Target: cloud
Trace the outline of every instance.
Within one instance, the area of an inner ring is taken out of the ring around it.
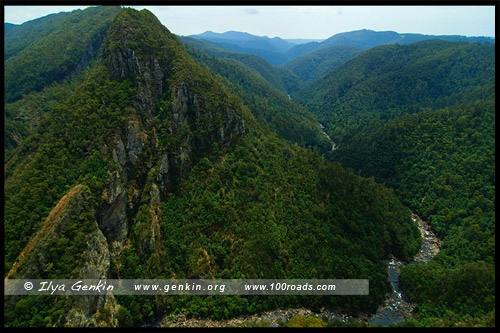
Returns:
[[[257,9],[253,8],[246,8],[245,11],[245,13],[251,15],[255,15],[260,13]]]
[[[69,12],[78,9],[84,9],[89,6],[4,6],[4,18],[5,22],[10,23],[17,24],[21,24],[29,20],[33,20],[47,15],[62,12]]]

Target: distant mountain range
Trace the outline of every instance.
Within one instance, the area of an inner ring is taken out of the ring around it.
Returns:
[[[257,55],[265,59],[273,65],[279,65],[287,61],[286,52],[295,46],[297,44],[286,41],[278,37],[273,38],[257,36],[242,32],[230,31],[221,34],[208,31],[198,35],[192,35],[190,37],[207,41],[227,49],[234,51],[253,54]]]
[[[284,40],[298,45],[307,43],[316,42],[321,42],[325,39],[284,39]]]
[[[456,35],[429,35],[409,33],[402,34],[392,31],[376,31],[364,29],[362,30],[340,33],[320,42],[318,40],[299,44],[297,39],[287,40],[278,37],[272,38],[252,35],[244,32],[230,31],[223,33],[217,33],[208,31],[198,35],[191,35],[190,37],[207,41],[213,43],[230,50],[258,55],[274,65],[279,66],[285,63],[311,51],[333,46],[351,46],[363,49],[368,49],[377,46],[387,44],[409,44],[420,41],[431,39],[439,39],[449,41],[462,41],[472,43],[494,43],[495,39],[490,37],[471,37]]]

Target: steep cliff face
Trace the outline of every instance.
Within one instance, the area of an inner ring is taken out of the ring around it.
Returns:
[[[64,195],[52,210],[41,228],[27,245],[7,275],[6,279],[25,278],[38,279],[43,278],[47,279],[58,278],[105,279],[109,276],[110,260],[110,254],[107,241],[94,217],[95,211],[91,204],[89,187],[79,184]],[[116,326],[116,315],[118,310],[113,296],[81,296],[71,298],[64,313],[68,314],[57,319],[56,326],[95,326],[99,319],[104,326]],[[58,251],[60,242],[72,243],[71,250]],[[96,316],[105,309],[109,315],[104,322]],[[63,264],[67,265],[70,260],[74,261],[69,270],[65,267],[66,274],[59,273],[63,268]],[[21,298],[15,297],[7,301],[7,305],[12,306]]]
[[[65,230],[72,226],[77,216],[90,208],[90,215],[94,212],[87,204],[88,195],[85,190],[85,187],[80,184],[71,189],[67,194],[63,196],[57,204],[51,211],[42,226],[26,246],[23,250],[7,275],[7,278],[27,278],[46,277],[50,273],[49,267],[52,268],[56,263],[47,256],[53,240],[64,237]],[[100,231],[95,221],[88,221],[87,226],[96,231]],[[98,272],[107,271],[108,267],[100,267]],[[87,235],[85,239],[91,239],[92,235]],[[103,252],[98,255],[105,255]]]
[[[214,146],[226,146],[244,134],[245,127],[238,102],[231,101],[221,84],[199,69],[186,55],[179,41],[147,11],[140,12],[124,9],[117,14],[105,36],[99,34],[82,54],[80,63],[83,67],[103,43],[102,58],[98,60],[106,66],[112,81],[130,82],[134,89],[128,105],[120,110],[123,118],[111,125],[107,134],[88,142],[85,150],[91,151],[94,146],[108,166],[100,170],[107,174],[103,183],[90,188],[80,184],[74,187],[55,205],[42,227],[27,245],[8,274],[6,278],[117,278],[117,267],[112,267],[112,261],[120,265],[120,253],[131,241],[142,253],[159,254],[159,242],[162,238],[160,224],[162,217],[161,203],[171,191],[175,191],[178,178],[184,176],[199,159],[210,153]],[[118,306],[113,296],[86,296],[73,299],[69,308],[52,323],[57,326],[115,326]],[[79,245],[67,253],[54,251],[51,247],[62,249],[62,242]],[[100,101],[104,105],[117,102],[103,97]],[[66,263],[63,270],[59,268],[61,260]],[[95,84],[89,79],[82,86]],[[70,255],[74,256],[69,270]],[[145,35],[153,40],[144,40]],[[70,233],[76,228],[77,234]],[[81,237],[77,242],[74,237]]]
[[[244,118],[236,110],[241,107],[229,98],[227,92],[207,74],[195,74],[200,71],[187,56],[180,43],[151,13],[123,10],[115,18],[107,36],[103,53],[105,62],[116,80],[132,80],[136,93],[126,120],[126,128],[119,129],[103,150],[113,158],[117,170],[109,178],[109,183],[102,195],[104,202],[98,214],[99,225],[109,242],[123,243],[140,207],[146,205],[142,210],[149,212],[145,228],[152,231],[145,248],[153,250],[160,233],[158,223],[161,213],[160,202],[170,191],[175,189],[175,180],[188,172],[196,161],[210,152],[213,144],[227,146],[245,132]],[[218,90],[215,96],[210,96],[214,87]],[[149,25],[140,24],[147,18]],[[142,40],[147,33],[149,41]]]
[[[117,255],[126,239],[140,207],[146,205],[145,211],[149,211],[148,228],[152,230],[149,247],[154,249],[154,241],[159,234],[158,220],[161,215],[160,201],[175,187],[172,181],[188,172],[195,162],[210,152],[214,144],[221,146],[228,145],[244,133],[245,129],[243,118],[238,109],[242,106],[231,100],[221,84],[199,69],[187,57],[179,41],[155,19],[146,26],[141,25],[142,20],[151,19],[152,13],[123,10],[117,16],[110,28],[104,44],[103,60],[115,80],[130,80],[135,88],[135,94],[131,103],[124,112],[124,120],[113,129],[98,150],[114,164],[108,171],[107,181],[99,195],[101,203],[91,210],[99,231],[113,250],[111,256]],[[148,44],[142,38],[145,29],[157,29],[155,43]],[[41,231],[46,238],[47,228],[43,227]],[[41,236],[36,236],[31,242],[36,242]],[[104,245],[100,236],[98,244]],[[73,190],[68,195],[73,198]],[[66,196],[60,202],[67,201]]]

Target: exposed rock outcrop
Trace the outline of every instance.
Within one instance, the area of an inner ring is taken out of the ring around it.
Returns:
[[[159,101],[163,93],[165,82],[165,74],[160,65],[160,62],[152,55],[144,61],[139,60],[134,51],[126,46],[121,48],[116,48],[110,55],[110,64],[112,74],[123,78],[130,78],[134,79],[135,86],[137,91],[136,104],[139,110],[145,111],[148,115],[154,115]],[[126,44],[125,40],[123,43]]]
[[[129,48],[117,48],[110,56],[111,64],[110,62],[111,71],[114,76],[118,76],[124,78],[137,76],[140,72],[139,60],[135,54],[135,52]]]
[[[127,194],[122,184],[120,176],[118,172],[115,172],[109,185],[104,190],[102,196],[105,202],[98,215],[97,219],[99,223],[99,228],[106,237],[110,244],[116,241],[121,242],[125,240],[128,230],[128,221],[126,209],[127,207]]]
[[[142,152],[145,143],[148,139],[147,135],[143,130],[139,120],[134,120],[129,121],[127,129],[127,146],[126,146],[128,154],[128,158],[132,165],[136,164],[138,158]]]
[[[60,259],[53,255],[49,256],[52,240],[63,238],[64,230],[83,214],[90,213],[85,216],[90,217],[95,214],[90,203],[89,189],[79,183],[71,189],[59,201],[51,211],[39,231],[27,245],[19,257],[19,259],[5,278],[33,278],[46,275],[51,266]],[[117,307],[113,296],[90,295],[73,297],[71,307],[61,316],[61,321],[54,324],[58,326],[84,327],[97,325],[116,326]],[[91,232],[84,235],[87,245],[78,261],[82,263],[77,278],[86,279],[106,279],[109,273],[110,263],[110,255],[108,243],[96,220],[88,220],[89,225],[83,228],[91,228]],[[108,202],[115,202],[120,196],[123,191],[116,177],[115,180],[106,191]],[[106,320],[98,318],[99,310],[107,312]],[[72,276],[60,276],[57,278],[76,278]],[[18,296],[10,301],[15,302],[19,300]]]
[[[158,183],[159,190],[162,191],[164,190],[165,186],[169,181],[169,162],[168,155],[166,152],[161,159],[161,160],[158,172],[155,178],[155,181],[157,185]]]
[[[17,261],[12,267],[5,278],[29,278],[36,274],[35,272],[44,268],[46,263],[44,255],[46,248],[45,240],[57,237],[57,230],[63,228],[68,221],[70,221],[74,213],[74,208],[80,206],[80,202],[86,199],[83,186],[79,184],[70,190],[67,194],[63,196],[50,212],[48,216],[41,227],[35,235],[25,247],[19,256]],[[35,261],[33,265],[24,265],[26,268],[19,271],[18,269],[25,260],[31,261]],[[33,254],[35,249],[43,255],[35,259]]]
[[[126,159],[126,152],[124,144],[120,137],[115,138],[115,144],[112,151],[112,157],[116,164],[119,171],[122,172],[127,160]]]
[[[74,303],[66,318],[64,326],[71,327],[106,326],[111,327],[117,326],[117,322],[116,317],[118,309],[113,295],[90,295],[74,297]],[[96,225],[96,229],[92,234],[90,239],[87,243],[87,248],[83,254],[85,264],[80,273],[80,279],[106,279],[110,268],[110,254],[107,241],[103,234]],[[104,309],[108,315],[104,316],[100,315]]]

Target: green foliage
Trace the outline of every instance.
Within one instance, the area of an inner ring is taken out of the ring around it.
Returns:
[[[104,142],[110,126],[117,126],[126,114],[126,107],[134,93],[128,81],[119,82],[111,80],[108,70],[104,67],[98,65],[64,102],[52,108],[43,118],[37,128],[36,132],[23,141],[5,166],[5,248],[6,258],[5,267],[6,271],[34,233],[38,230],[50,211],[67,190],[78,183],[87,184],[98,197],[107,179],[108,160],[96,149]]]
[[[290,70],[298,76],[303,84],[311,83],[330,72],[348,60],[352,58],[362,51],[361,49],[349,46],[333,46],[309,52],[301,56],[287,62],[280,67]]]
[[[395,328],[406,327],[491,327],[495,327],[495,310],[491,311],[486,315],[479,317],[473,317],[469,315],[462,315],[448,310],[444,314],[437,317],[411,318],[403,322],[390,326]]]
[[[221,48],[213,44],[201,40],[197,40],[189,37],[179,37],[186,47],[188,52],[196,59],[200,58],[199,52],[209,57],[211,57],[234,60],[247,66],[254,70],[259,74],[273,87],[281,92],[286,94],[298,90],[301,83],[298,77],[292,73],[292,72],[272,65],[260,57],[252,54],[240,53]]]
[[[5,105],[5,110],[4,117],[5,121],[4,136],[5,160],[8,160],[12,153],[12,150],[18,146],[24,139],[34,132],[44,116],[54,107],[68,98],[72,92],[72,85],[68,83],[60,84],[54,83],[40,92],[32,92],[15,102]]]
[[[64,312],[64,309],[69,307],[73,297],[43,296],[28,296],[20,300],[18,299],[12,307],[6,308],[5,317],[5,327],[8,328],[31,327],[38,327],[38,328],[55,326],[53,325],[59,320],[60,320]],[[5,301],[8,305],[16,298],[13,296],[7,296]]]
[[[391,254],[408,261],[418,250],[421,242],[419,231],[411,221],[410,212],[392,192],[373,179],[363,178],[335,163],[328,162],[317,153],[290,144],[272,132],[305,146],[321,145],[315,118],[275,90],[266,82],[262,63],[249,64],[252,59],[234,55],[222,59],[198,55],[209,69],[222,75],[215,78],[187,54],[182,43],[149,12],[125,8],[116,14],[106,34],[101,55],[78,80],[51,87],[28,96],[9,106],[9,120],[26,115],[27,123],[10,123],[10,133],[18,132],[26,136],[10,155],[5,167],[5,273],[9,270],[26,244],[40,228],[50,211],[66,192],[77,184],[83,184],[87,190],[82,205],[71,204],[68,212],[75,216],[57,230],[56,237],[40,242],[32,256],[20,264],[20,274],[32,268],[41,277],[74,276],[85,262],[81,255],[89,236],[95,229],[96,212],[104,207],[102,195],[117,167],[108,143],[134,120],[143,125],[148,139],[136,164],[123,166],[123,186],[127,192],[128,235],[121,252],[112,258],[110,276],[117,278],[360,278],[370,280],[370,293],[366,296],[321,297],[193,296],[165,297],[143,296],[117,296],[119,326],[138,326],[164,315],[185,313],[189,317],[223,319],[286,307],[330,308],[352,313],[375,310],[390,290],[384,260]],[[64,297],[42,298],[8,299],[7,326],[61,326],[73,299]],[[475,265],[463,260],[441,275],[459,288],[464,284],[464,277],[476,270],[481,273],[478,296],[488,295],[492,286],[492,272],[490,224],[464,219],[463,226],[474,231],[475,250],[483,245],[482,251],[463,251],[462,257],[479,255],[483,263]],[[113,77],[111,70],[113,57],[130,49],[140,64],[156,60],[166,76],[157,107],[148,115],[139,108],[141,88],[152,79],[143,71],[126,79]],[[158,202],[153,202],[153,188],[161,158],[166,152],[170,158],[169,181]],[[174,110],[184,93],[187,123],[172,130]],[[240,116],[245,130],[224,141],[219,130],[233,130],[229,125]],[[428,289],[430,302],[452,301],[455,295],[448,290],[440,296]],[[326,325],[323,321],[310,318],[298,318],[295,325],[306,326]],[[485,304],[476,306],[472,312],[487,316],[489,304],[495,299],[490,297]],[[488,207],[493,187],[486,187],[479,204]],[[22,111],[34,106],[38,98],[47,100],[35,112]],[[40,267],[31,264],[43,254],[47,264]],[[469,288],[458,294],[467,305],[472,304],[465,299]],[[450,247],[449,253],[462,252],[462,246]],[[419,287],[421,282],[410,274],[407,278]],[[467,229],[461,229],[454,237],[469,235]],[[484,213],[474,207],[475,217]],[[290,84],[278,77],[284,88]],[[261,68],[259,75],[250,68]],[[442,261],[454,264],[447,256]]]
[[[479,223],[481,231],[492,230],[494,223],[490,214],[494,209],[494,143],[495,137],[494,124],[494,99],[484,102],[479,102],[475,105],[458,107],[434,111],[427,111],[398,118],[380,127],[373,127],[356,135],[347,146],[334,152],[331,158],[340,160],[346,166],[358,171],[364,176],[373,175],[375,179],[392,187],[405,203],[411,207],[434,227],[441,237],[448,234],[452,225],[465,227],[467,217],[477,216],[490,221],[488,226]],[[486,239],[482,238],[476,246],[484,246]],[[475,260],[480,258],[469,258]]]
[[[321,298],[313,297],[296,298],[270,297],[266,298],[228,297],[213,300],[217,305],[208,307],[209,297],[179,297],[170,307],[183,307],[188,315],[218,319],[274,308],[278,304],[289,306],[297,301],[302,305],[315,307],[328,306],[350,311],[373,308],[382,300],[388,288],[383,258],[392,253],[408,259],[419,247],[419,233],[410,222],[410,215],[389,191],[371,181],[357,177],[335,165],[327,163],[318,156],[299,148],[292,148],[275,139],[257,133],[243,137],[236,147],[225,154],[202,159],[181,182],[179,192],[170,194],[163,206],[161,255],[154,260],[139,260],[140,252],[133,249],[123,251],[121,276],[131,278],[149,271],[158,276],[183,278],[370,278],[370,297]],[[253,306],[247,305],[244,300],[252,301]],[[205,311],[204,307],[220,311]],[[142,241],[133,242],[138,247]]]
[[[435,258],[432,263],[420,265],[409,265],[402,270],[401,281],[405,291],[418,305],[417,316],[429,326],[475,325],[494,308],[495,292],[494,278],[495,258],[495,130],[493,125],[495,121],[495,107],[494,97],[480,101],[471,96],[469,105],[463,104],[447,109],[433,111],[429,110],[412,115],[408,115],[394,119],[381,126],[373,126],[358,132],[348,144],[332,154],[332,159],[339,160],[345,165],[365,175],[375,176],[376,180],[393,188],[402,201],[430,223],[443,243],[443,249]],[[470,320],[459,320],[469,315]]]
[[[461,316],[467,315],[476,318],[482,317],[495,307],[495,289],[494,264],[482,262],[461,262],[456,267],[450,268],[445,266],[439,261],[425,265],[411,265],[405,268],[404,272],[401,276],[401,282],[406,288],[410,297],[418,304],[417,315],[421,317],[432,317],[447,316],[451,312]]]
[[[326,327],[327,323],[318,318],[310,316],[309,317],[301,316],[295,316],[290,319],[287,324],[287,327]]]
[[[190,53],[201,64],[208,67],[214,75],[220,75],[226,79],[226,85],[232,88],[232,92],[241,97],[256,119],[260,121],[272,131],[293,143],[306,147],[325,152],[331,149],[331,145],[322,133],[316,117],[305,109],[295,104],[292,100],[275,89],[258,73],[251,68],[235,60],[207,56],[191,48]]]
[[[96,57],[100,45],[113,16],[117,13],[120,7],[105,6],[101,7],[92,7],[83,11],[75,11],[69,14],[63,13],[13,28],[6,36],[5,75],[5,102],[12,102],[33,91],[39,91],[54,81],[60,81],[79,72],[91,59]],[[65,51],[61,53],[61,46],[65,46]]]
[[[494,64],[495,54],[494,45],[485,45],[438,41],[426,41],[407,45],[393,45],[381,46],[361,53],[320,79],[305,87],[294,96],[296,100],[318,116],[321,122],[326,125],[328,134],[341,145],[348,142],[356,132],[371,124],[376,124],[401,115],[419,112],[426,108],[435,109],[468,103],[472,99],[486,98],[494,93]]]

